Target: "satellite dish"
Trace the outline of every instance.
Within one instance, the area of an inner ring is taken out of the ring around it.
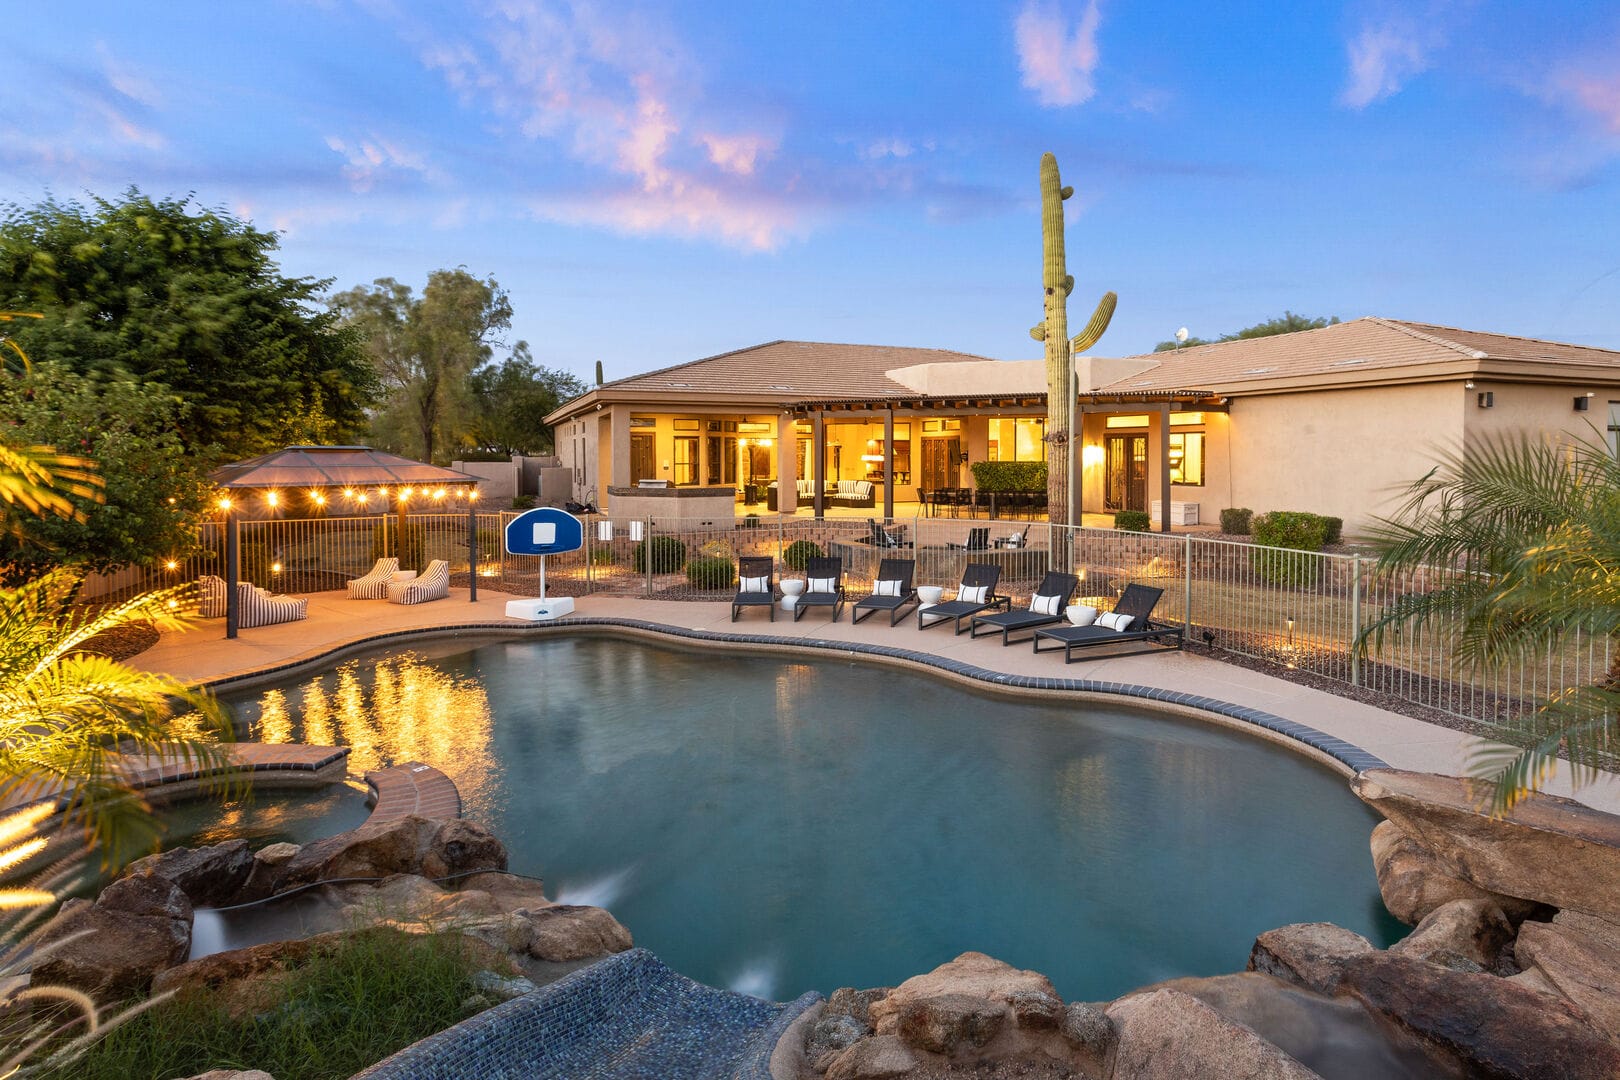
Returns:
[[[1187,327],[1183,326],[1176,331],[1174,336],[1178,342],[1184,343],[1189,338],[1189,332]]]

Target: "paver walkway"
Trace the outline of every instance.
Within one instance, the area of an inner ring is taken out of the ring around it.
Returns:
[[[846,617],[834,625],[820,609],[796,623],[779,611],[773,623],[758,609],[731,624],[729,603],[668,601],[590,596],[576,599],[578,617],[624,619],[706,633],[765,635],[789,645],[794,642],[861,642],[940,656],[1015,677],[1086,678],[1213,698],[1259,709],[1360,747],[1398,768],[1462,774],[1480,739],[1203,656],[1186,653],[1121,657],[1065,667],[1059,656],[1033,654],[1028,645],[1001,646],[998,639],[954,637],[948,628],[918,630],[915,618],[892,628],[876,617],[854,627]],[[426,630],[462,637],[500,627],[521,633],[533,625],[504,617],[504,605],[512,596],[485,588],[477,604],[468,603],[466,590],[454,588],[448,600],[413,606],[350,600],[340,593],[312,594],[308,620],[245,630],[237,641],[224,640],[222,620],[201,622],[184,631],[165,634],[156,645],[129,661],[135,666],[168,673],[191,682],[210,683],[274,671],[327,655],[357,641]],[[1620,813],[1620,777],[1607,774],[1574,795],[1589,806]],[[1570,794],[1566,770],[1548,786],[1553,793]],[[544,633],[570,622],[541,625]]]
[[[453,781],[439,769],[420,762],[411,761],[383,769],[368,771],[364,778],[377,794],[368,822],[393,820],[413,814],[434,819],[459,818],[462,808],[459,793]]]

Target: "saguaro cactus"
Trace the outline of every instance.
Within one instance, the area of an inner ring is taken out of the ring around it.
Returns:
[[[1084,330],[1071,341],[1068,335],[1066,303],[1075,281],[1066,269],[1063,202],[1072,196],[1074,188],[1062,186],[1058,166],[1052,152],[1041,157],[1040,174],[1042,209],[1044,320],[1030,330],[1032,338],[1045,344],[1048,413],[1046,427],[1048,470],[1048,512],[1051,523],[1069,525],[1068,498],[1073,458],[1070,442],[1081,436],[1074,422],[1074,354],[1093,346],[1107,328],[1118,300],[1114,292],[1105,293]],[[1054,562],[1067,566],[1072,562],[1069,544],[1054,542]]]

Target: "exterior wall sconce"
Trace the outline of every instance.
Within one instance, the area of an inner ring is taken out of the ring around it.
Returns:
[[[1574,397],[1574,410],[1578,412],[1585,412],[1590,410],[1591,400],[1595,395],[1591,392]]]
[[[1470,390],[1474,389],[1474,382],[1471,380],[1465,382],[1464,389],[1466,390]]]

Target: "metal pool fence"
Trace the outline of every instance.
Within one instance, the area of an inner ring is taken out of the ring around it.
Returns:
[[[1486,672],[1459,666],[1447,633],[1396,628],[1360,650],[1353,643],[1399,596],[1432,588],[1441,572],[1427,569],[1394,575],[1379,572],[1369,557],[1271,548],[1217,539],[996,520],[926,518],[885,525],[881,520],[749,517],[713,524],[585,516],[585,545],[575,552],[547,557],[547,588],[554,595],[618,595],[670,600],[725,600],[734,593],[737,558],[769,555],[783,576],[801,575],[808,555],[837,555],[844,560],[846,584],[856,595],[870,587],[883,557],[915,559],[915,583],[954,587],[968,562],[993,562],[1001,568],[1000,590],[1025,603],[1058,553],[1071,545],[1081,596],[1105,606],[1133,581],[1163,589],[1155,618],[1187,624],[1189,642],[1261,659],[1475,720],[1499,723],[1568,688],[1599,681],[1611,667],[1610,639],[1576,637],[1555,654]],[[240,522],[241,578],[278,593],[308,593],[340,589],[384,555],[399,555],[403,566],[419,568],[431,559],[447,560],[457,585],[476,572],[480,586],[523,597],[538,594],[539,558],[505,554],[502,536],[515,511],[474,514],[374,516]],[[86,597],[130,593],[224,573],[224,534],[220,524],[203,526],[195,549],[187,556],[92,579]],[[477,566],[468,557],[476,533]]]

